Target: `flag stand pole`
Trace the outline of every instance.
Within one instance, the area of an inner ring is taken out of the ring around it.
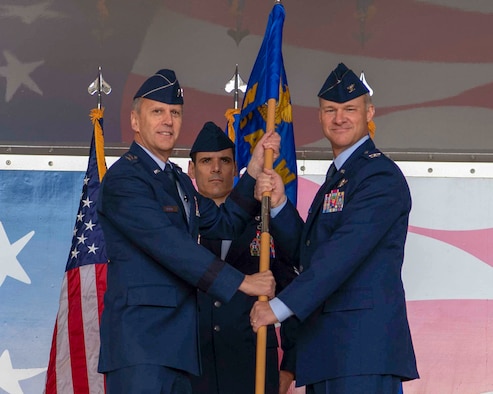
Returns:
[[[270,266],[270,237],[269,228],[271,192],[264,192],[262,196],[261,209],[261,213],[262,225],[260,243],[260,253],[259,272],[263,272],[269,270]],[[265,394],[266,351],[267,326],[260,326],[257,332],[256,361],[256,371],[255,394]],[[275,126],[275,119],[276,99],[272,98],[268,100],[267,114],[266,131],[274,130]],[[273,169],[273,153],[272,149],[266,149],[264,155],[264,168],[269,169]],[[268,301],[268,296],[259,296],[258,301]]]
[[[109,95],[112,89],[110,85],[103,79],[101,66],[99,66],[97,78],[88,86],[88,93],[92,95],[97,94],[97,109],[93,109],[90,114],[91,120],[94,126],[94,138],[96,154],[98,166],[99,181],[101,182],[103,177],[106,172],[106,165],[104,149],[104,143],[103,130],[99,120],[103,118],[104,110],[102,106],[102,93]]]

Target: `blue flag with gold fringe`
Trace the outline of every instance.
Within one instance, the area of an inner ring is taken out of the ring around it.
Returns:
[[[235,138],[237,163],[239,170],[247,166],[256,143],[266,131],[267,109],[267,100],[276,98],[275,125],[276,131],[280,134],[281,138],[280,156],[273,164],[274,169],[282,176],[286,190],[286,194],[292,203],[296,206],[297,198],[297,171],[292,116],[292,109],[290,95],[282,55],[282,33],[285,16],[285,11],[282,4],[276,3],[270,13],[268,23],[262,44],[248,82],[242,105],[240,119]]]

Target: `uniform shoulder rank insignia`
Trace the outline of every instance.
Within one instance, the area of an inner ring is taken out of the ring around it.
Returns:
[[[372,159],[381,156],[382,153],[380,152],[374,152],[376,153],[372,153],[367,156]]]
[[[138,156],[135,155],[130,153],[128,153],[124,155],[125,159],[127,159],[129,161],[136,161],[138,160]]]

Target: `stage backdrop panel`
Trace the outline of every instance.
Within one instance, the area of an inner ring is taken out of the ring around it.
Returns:
[[[493,165],[486,163],[445,163],[399,162],[410,185],[413,201],[403,272],[409,317],[421,379],[403,384],[405,394],[428,394],[445,393],[480,394],[493,391],[493,377],[489,363],[493,356],[493,248],[491,244],[493,233],[493,210],[490,197],[493,186]],[[24,156],[0,155],[0,365],[16,373],[0,373],[0,388],[19,386],[24,394],[42,393],[58,305],[61,284],[70,246],[88,157]],[[330,161],[297,161],[300,176],[298,206],[301,215],[305,217],[313,196],[321,183]],[[177,159],[180,165],[186,169],[187,159]],[[116,158],[107,158],[110,165]]]

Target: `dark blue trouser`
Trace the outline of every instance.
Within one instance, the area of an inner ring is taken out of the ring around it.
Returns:
[[[306,386],[306,394],[402,394],[402,384],[400,378],[392,375],[359,375],[327,380]]]
[[[107,394],[192,394],[191,384],[187,373],[175,369],[157,365],[143,364],[127,367],[106,373],[106,380]]]

